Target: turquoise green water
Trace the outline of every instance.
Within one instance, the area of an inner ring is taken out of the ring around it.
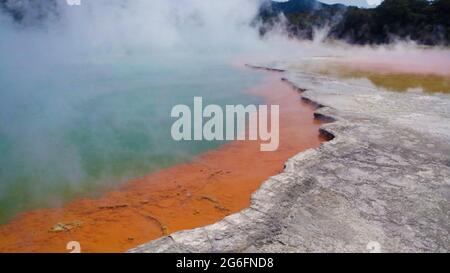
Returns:
[[[74,62],[25,71],[17,69],[11,64],[0,63],[0,223],[5,223],[20,212],[35,208],[59,206],[71,199],[81,197],[94,197],[121,184],[128,179],[146,174],[159,169],[190,160],[194,156],[219,146],[221,142],[174,142],[169,134],[173,120],[170,116],[171,108],[177,104],[193,105],[193,96],[202,96],[205,104],[241,104],[258,103],[260,99],[244,91],[260,82],[261,72],[240,69],[218,62],[179,62],[175,60],[165,63],[153,64],[151,59],[128,57],[110,61]]]

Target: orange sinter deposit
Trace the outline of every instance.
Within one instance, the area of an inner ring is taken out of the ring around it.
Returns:
[[[179,230],[195,228],[213,223],[228,215],[239,211],[249,206],[251,194],[268,178],[283,171],[284,164],[287,159],[306,149],[319,146],[324,140],[319,134],[320,122],[313,119],[314,106],[302,102],[298,93],[288,84],[281,81],[277,73],[270,73],[262,85],[250,91],[255,94],[263,96],[267,104],[280,104],[280,146],[276,152],[260,152],[260,141],[234,141],[199,156],[190,162],[158,171],[147,176],[130,181],[118,190],[106,193],[100,199],[80,199],[70,202],[61,208],[41,209],[23,213],[7,224],[0,227],[0,252],[69,252],[66,248],[68,241],[78,241],[81,245],[81,252],[122,252],[141,244]]]

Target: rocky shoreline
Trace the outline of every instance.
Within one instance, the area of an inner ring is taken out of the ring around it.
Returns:
[[[140,246],[128,251],[149,253],[166,252],[368,252],[372,251],[391,252],[450,252],[450,96],[441,94],[429,95],[418,92],[396,93],[378,89],[364,81],[342,80],[303,72],[286,63],[277,63],[269,66],[271,70],[284,71],[284,79],[298,88],[303,99],[317,104],[316,117],[334,121],[321,126],[321,132],[333,139],[317,148],[305,151],[288,160],[284,172],[269,179],[253,194],[250,207],[209,226],[178,232]]]

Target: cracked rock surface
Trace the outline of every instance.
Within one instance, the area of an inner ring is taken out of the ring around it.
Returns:
[[[289,68],[289,64],[278,64],[271,67],[283,70],[285,79],[304,91],[301,97],[320,105],[315,116],[332,118],[334,122],[323,125],[321,129],[335,138],[316,149],[307,150],[288,160],[285,171],[267,180],[253,195],[250,207],[209,226],[178,232],[135,248],[129,252],[367,252],[374,243],[383,252],[450,252],[450,96],[441,94],[431,95],[410,92],[398,93],[380,90],[365,82],[338,79],[306,73]]]

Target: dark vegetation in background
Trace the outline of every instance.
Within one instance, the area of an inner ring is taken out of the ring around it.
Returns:
[[[314,34],[314,30],[318,28],[323,28],[341,20],[346,10],[346,6],[339,4],[330,5],[319,2],[315,0],[292,0],[288,2],[275,2],[267,1],[261,8],[258,20],[264,22],[259,32],[263,35],[268,31],[278,24],[280,19],[279,15],[282,13],[287,20],[286,29],[290,36],[306,39],[312,39]]]
[[[328,5],[315,0],[291,0],[287,2],[274,2],[267,0],[261,8],[257,19],[263,22],[259,32],[263,35],[279,22],[279,16],[282,12],[287,20],[285,28],[290,36],[305,39],[313,39],[314,29],[329,28],[328,38],[343,40],[355,44],[383,44],[393,42],[397,40],[412,40],[425,45],[450,45],[450,0],[384,0],[381,5],[373,9],[350,7],[340,4]],[[0,10],[9,14],[17,21],[25,25],[35,25],[48,17],[58,15],[56,0],[0,0]]]
[[[283,13],[287,20],[286,25],[287,31],[290,36],[306,39],[313,39],[313,29],[329,27],[328,38],[343,40],[355,44],[385,44],[399,40],[412,40],[425,45],[450,45],[450,0],[386,0],[376,8],[368,9],[338,5],[327,5],[314,0],[292,0],[286,3],[268,2],[261,8],[259,18],[263,23],[259,32],[263,35],[272,28],[279,20],[279,14]]]
[[[17,22],[19,22],[25,25],[29,25],[36,24],[53,15],[57,15],[57,5],[56,0],[0,0],[0,10],[8,14]]]
[[[41,24],[46,21],[44,20],[49,18],[58,16],[58,7],[57,0],[0,0],[0,11],[9,15],[18,23],[23,26],[36,26]]]

